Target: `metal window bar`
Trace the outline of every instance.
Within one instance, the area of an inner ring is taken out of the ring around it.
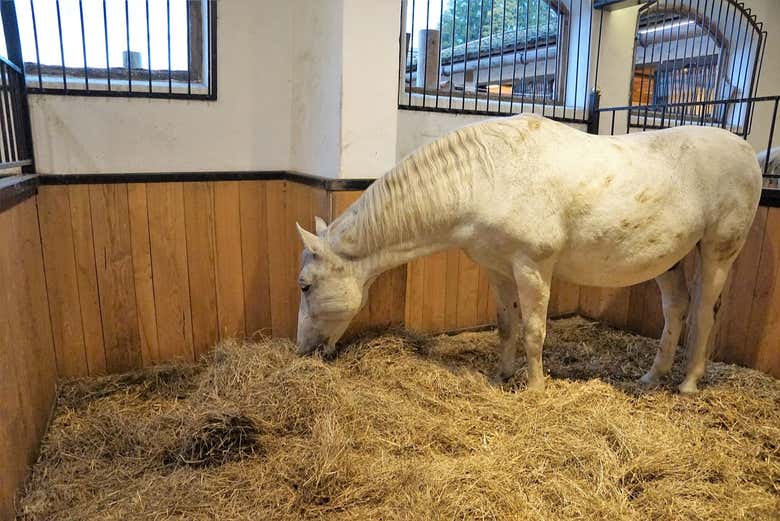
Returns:
[[[400,41],[405,44],[399,82],[398,105],[401,109],[488,115],[510,115],[520,112],[535,111],[561,121],[587,123],[590,116],[587,92],[591,89],[590,56],[581,49],[589,50],[593,31],[592,20],[592,0],[575,0],[572,11],[560,0],[402,0]]]
[[[26,91],[39,94],[215,100],[217,96],[216,0],[167,0],[163,3],[158,1],[104,0],[100,2],[65,2],[45,0],[15,1],[15,11],[30,22],[22,26],[23,62],[26,75],[31,79]],[[58,63],[41,62],[43,56],[52,55],[42,51],[57,42]],[[39,30],[48,16],[58,32],[55,36],[39,34]],[[77,63],[71,63],[72,57],[67,50],[74,48],[81,50]],[[94,38],[103,39],[95,50]],[[98,67],[95,60],[106,60]]]
[[[638,108],[629,112],[628,122],[631,127],[656,127],[664,105],[684,102],[668,109],[663,116],[675,125],[694,123],[701,119],[705,124],[723,126],[748,134],[754,105],[734,103],[735,98],[749,98],[755,95],[761,71],[766,40],[762,25],[745,5],[735,0],[654,0],[641,6],[637,26],[636,47],[643,50],[641,56],[635,51],[633,82],[639,89],[631,89],[629,104]],[[723,100],[732,99],[729,104],[698,105],[691,102]]]

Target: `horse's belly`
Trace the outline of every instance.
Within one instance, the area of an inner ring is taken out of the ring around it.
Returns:
[[[555,276],[574,284],[605,287],[622,287],[636,284],[654,278],[668,270],[689,253],[701,237],[701,233],[697,229],[686,232],[670,232],[666,234],[640,233],[622,240],[611,241],[608,236],[597,240],[574,241],[561,254],[555,267]]]

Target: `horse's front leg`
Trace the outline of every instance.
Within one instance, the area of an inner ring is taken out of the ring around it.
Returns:
[[[542,349],[546,334],[546,322],[549,299],[553,265],[552,261],[540,262],[530,262],[525,260],[515,264],[514,269],[515,281],[518,293],[518,299],[523,319],[524,342],[527,360],[527,389],[535,391],[543,391],[545,386],[542,362]]]
[[[515,363],[520,327],[520,311],[517,299],[517,290],[514,280],[503,276],[496,272],[489,271],[488,276],[497,304],[497,322],[500,345],[500,359],[494,380],[500,383],[511,377],[515,371]]]

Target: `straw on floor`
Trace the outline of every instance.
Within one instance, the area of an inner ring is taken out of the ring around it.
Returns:
[[[524,394],[522,361],[516,378],[501,388],[489,383],[495,362],[496,334],[488,332],[424,338],[399,331],[365,337],[347,346],[334,361],[297,357],[287,340],[225,341],[203,364],[167,366],[121,376],[70,381],[62,387],[55,416],[19,511],[23,520],[219,520],[352,519],[368,520],[489,519],[548,520],[571,519],[777,519],[780,511],[780,381],[754,371],[717,363],[711,364],[698,397],[684,397],[673,392],[682,367],[679,359],[673,375],[660,387],[645,390],[634,382],[651,363],[657,342],[576,318],[552,322],[544,355],[549,384],[545,395]]]

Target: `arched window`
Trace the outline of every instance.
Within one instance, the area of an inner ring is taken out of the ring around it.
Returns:
[[[641,7],[636,34],[633,77],[630,104],[643,106],[652,105],[652,109],[633,114],[632,124],[646,124],[648,113],[657,121],[659,114],[668,121],[677,120],[681,123],[691,122],[720,125],[734,129],[745,125],[750,107],[740,102],[726,103],[722,101],[748,98],[754,95],[760,73],[761,59],[766,39],[761,25],[741,3],[731,0],[657,0]],[[644,117],[645,121],[636,121]]]
[[[472,113],[505,114],[534,110],[552,117],[572,119],[585,118],[588,75],[587,61],[591,36],[591,0],[403,0],[401,42],[402,50],[399,107]]]

